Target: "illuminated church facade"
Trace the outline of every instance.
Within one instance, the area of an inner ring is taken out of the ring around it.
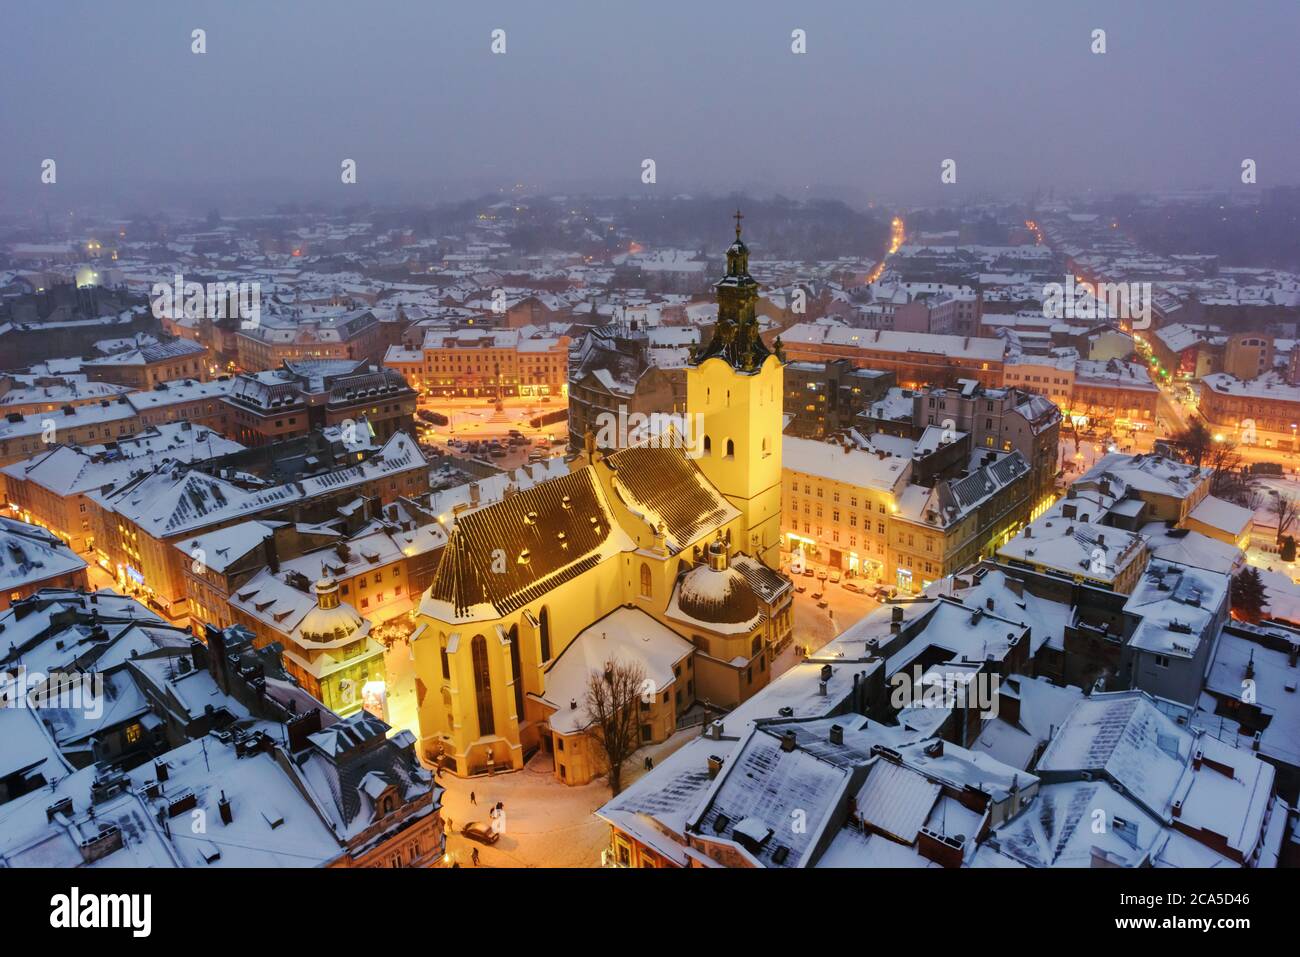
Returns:
[[[567,474],[453,517],[438,572],[421,601],[413,640],[421,747],[426,756],[461,776],[519,767],[539,749],[553,755],[556,777],[580,785],[604,771],[602,756],[586,734],[586,684],[614,661],[625,660],[642,667],[647,680],[637,716],[641,743],[660,742],[675,731],[679,717],[697,704],[732,709],[768,683],[775,654],[790,640],[792,586],[779,571],[783,358],[761,341],[755,310],[759,286],[748,273],[748,249],[742,241],[738,213],[735,242],[728,248],[726,275],[717,284],[718,318],[711,341],[694,355],[687,371],[687,415],[698,433],[688,442],[676,433],[643,437],[621,449],[598,449],[591,433]]]

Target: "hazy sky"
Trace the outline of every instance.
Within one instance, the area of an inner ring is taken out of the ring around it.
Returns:
[[[64,199],[173,193],[247,198],[432,199],[517,181],[556,190],[642,192],[641,161],[653,157],[661,193],[741,189],[917,200],[1046,190],[1239,186],[1241,159],[1256,159],[1260,186],[1299,182],[1300,5],[1292,0],[1254,2],[987,0],[956,2],[760,2],[732,0],[453,2],[233,0],[96,2],[7,2],[0,28],[0,208],[30,207],[62,189]],[[955,158],[959,184],[940,190],[940,162]],[[57,160],[57,187],[40,186],[40,164],[46,157]],[[340,184],[342,159],[358,161],[358,185]],[[492,29],[506,30],[507,54],[490,53]],[[1106,54],[1090,52],[1092,29],[1106,29]],[[191,30],[206,30],[207,53],[191,53]],[[807,32],[807,54],[790,52],[795,27]]]

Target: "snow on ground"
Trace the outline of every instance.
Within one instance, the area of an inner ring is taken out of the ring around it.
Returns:
[[[445,790],[442,815],[445,824],[450,818],[447,846],[452,861],[471,868],[473,849],[479,849],[479,867],[600,867],[602,850],[609,846],[609,826],[593,813],[612,796],[606,779],[599,778],[584,786],[567,786],[554,778],[552,757],[540,751],[523,770],[462,780],[446,772],[437,781]],[[649,754],[657,763],[701,734],[701,726],[681,730],[664,742],[638,750],[624,768],[624,787],[644,774],[644,758]],[[499,801],[503,803],[506,815],[504,832],[496,844],[488,846],[470,840],[459,834],[462,827],[473,820],[490,824],[489,810]],[[472,792],[477,803],[469,801]]]

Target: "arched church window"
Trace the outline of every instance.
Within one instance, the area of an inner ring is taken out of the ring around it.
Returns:
[[[545,662],[551,660],[551,644],[550,621],[549,612],[548,608],[543,607],[539,615],[539,619],[540,633],[539,638],[542,661]]]
[[[475,635],[471,643],[479,732],[479,737],[495,734],[490,671],[485,638],[481,635]]]
[[[640,569],[640,593],[642,597],[652,597],[653,591],[653,586],[652,573],[648,563],[643,562]]]
[[[524,717],[523,686],[521,671],[521,654],[519,644],[519,628],[516,623],[510,628],[509,637],[511,648],[511,658],[512,676],[514,688],[514,698],[517,718],[522,721]]]

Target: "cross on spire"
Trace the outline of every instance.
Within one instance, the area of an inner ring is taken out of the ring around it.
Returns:
[[[734,215],[736,222],[736,228],[735,226],[737,240],[739,240],[741,235],[741,220],[744,218],[742,213],[738,209]]]

